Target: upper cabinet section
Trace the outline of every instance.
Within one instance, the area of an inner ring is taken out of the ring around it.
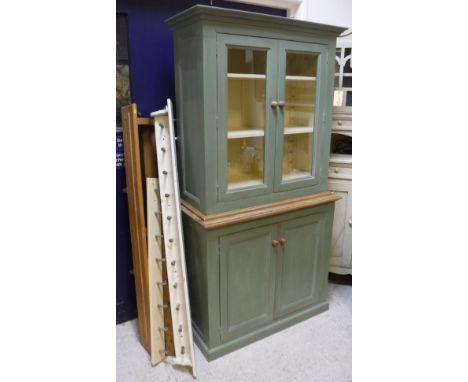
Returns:
[[[177,121],[179,163],[182,197],[205,215],[326,191],[333,90],[335,47],[336,36],[343,32],[341,28],[279,17],[205,6],[195,6],[167,21],[174,32]]]

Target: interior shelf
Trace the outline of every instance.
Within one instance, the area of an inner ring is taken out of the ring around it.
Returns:
[[[293,180],[299,178],[309,177],[311,176],[310,172],[298,171],[295,172],[290,174],[284,175],[283,176],[283,181]]]
[[[284,128],[284,135],[295,134],[313,133],[313,127],[305,126],[307,127],[288,127]]]
[[[251,129],[247,130],[242,130],[228,131],[228,139],[242,138],[253,137],[259,137],[264,136],[264,130],[258,129]]]
[[[228,184],[228,190],[236,189],[241,188],[249,187],[263,184],[263,182],[259,180],[248,180],[244,181],[230,182]]]
[[[315,81],[316,79],[316,77],[308,76],[300,76],[286,75],[286,80],[304,81]]]
[[[249,79],[265,79],[267,75],[263,74],[253,74],[235,73],[227,73],[227,77],[230,78]]]

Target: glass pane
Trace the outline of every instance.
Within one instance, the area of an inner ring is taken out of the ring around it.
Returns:
[[[287,180],[311,175],[312,167],[312,148],[315,113],[317,64],[318,54],[306,53],[293,53],[287,52],[286,59],[286,74],[285,89],[284,122],[283,165],[283,180]]]
[[[266,50],[257,50],[250,48],[228,48],[228,72],[231,73],[256,74],[266,74]]]
[[[249,48],[228,48],[228,72],[227,76],[228,96],[227,124],[228,134],[228,190],[262,184],[264,171],[265,106],[266,96],[266,63],[267,51]]]
[[[259,130],[259,134],[263,133],[265,121],[265,79],[252,79],[228,78],[228,131],[251,130]]]
[[[352,104],[352,91],[348,91],[346,95],[346,106],[350,106],[351,108]]]
[[[283,153],[283,180],[289,180],[306,176],[310,176],[312,168],[312,147],[313,133],[306,133],[304,134],[292,134],[284,136]]]
[[[348,88],[352,88],[352,77],[350,76],[344,76],[343,79],[343,87]]]
[[[344,67],[344,73],[352,73],[351,60],[351,58],[350,58],[346,60]]]
[[[228,140],[228,190],[262,184],[263,182],[263,173],[264,165],[263,161],[264,155],[263,149],[264,145],[264,137],[250,137],[248,138],[234,138]]]

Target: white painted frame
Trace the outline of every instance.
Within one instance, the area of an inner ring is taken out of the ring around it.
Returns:
[[[148,269],[150,319],[150,334],[151,362],[153,366],[165,359],[165,352],[160,351],[165,349],[164,322],[163,296],[163,292],[158,283],[162,282],[163,274],[162,247],[162,228],[160,216],[161,210],[159,185],[157,178],[146,178],[147,207],[147,225]]]
[[[187,281],[187,276],[182,226],[182,220],[176,156],[175,137],[173,121],[173,111],[171,99],[167,99],[167,105],[165,109],[151,113],[151,117],[154,117],[155,125],[155,135],[161,203],[161,214],[166,258],[167,280],[167,287],[169,291],[170,305],[172,320],[175,355],[174,363],[192,367],[192,373],[195,378],[196,373],[190,308]]]

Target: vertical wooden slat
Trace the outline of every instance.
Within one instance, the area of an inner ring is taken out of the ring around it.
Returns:
[[[149,178],[158,178],[158,171],[156,159],[156,149],[154,127],[154,122],[149,124],[147,120],[154,120],[148,118],[143,121],[144,125],[140,127],[141,144],[142,148],[143,170],[144,177]],[[174,345],[172,320],[170,306],[169,292],[167,288],[163,288],[163,303],[168,305],[169,308],[164,310],[164,324],[169,330],[164,333],[165,337],[165,346],[168,351],[167,355],[171,356],[175,356],[175,349]],[[167,281],[167,264],[163,262],[163,279]],[[165,247],[163,241],[162,250],[162,255],[165,259]],[[142,118],[139,118],[139,123],[141,123]]]
[[[149,298],[148,277],[147,254],[146,232],[142,176],[141,169],[140,150],[137,115],[136,104],[132,104],[122,108],[122,117],[126,176],[131,240],[136,292],[136,296],[138,315],[138,325],[141,343],[148,352],[151,352],[150,343],[149,310]]]

